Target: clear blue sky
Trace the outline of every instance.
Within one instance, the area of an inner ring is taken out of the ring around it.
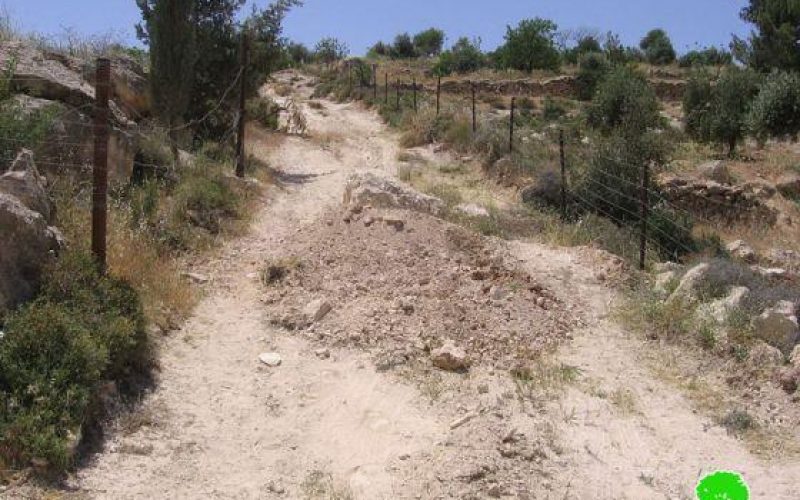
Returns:
[[[501,42],[507,24],[515,24],[520,19],[538,16],[555,20],[561,29],[592,28],[619,33],[624,43],[634,46],[650,27],[663,27],[668,31],[677,49],[682,52],[696,44],[727,46],[733,34],[746,34],[750,29],[739,20],[738,13],[747,0],[415,0],[306,0],[306,5],[292,13],[287,21],[286,35],[311,46],[321,37],[330,35],[345,40],[354,54],[361,54],[378,39],[391,40],[396,33],[403,31],[415,32],[434,25],[445,30],[450,44],[459,36],[482,37],[484,49],[492,49]],[[73,28],[83,33],[103,33],[114,31],[131,41],[135,41],[133,25],[140,19],[134,0],[0,0],[22,30],[51,34],[58,34],[63,27]],[[256,4],[263,5],[268,0],[255,0]]]

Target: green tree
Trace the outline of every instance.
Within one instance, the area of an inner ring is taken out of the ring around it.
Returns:
[[[742,19],[754,25],[755,29],[751,35],[748,43],[738,38],[734,39],[733,47],[739,59],[760,71],[767,71],[771,69],[800,70],[800,49],[797,44],[800,39],[800,3],[795,0],[750,0],[749,5],[744,8],[741,13]]]
[[[327,37],[320,40],[315,46],[314,53],[315,58],[320,62],[327,64],[346,58],[349,53],[349,49],[345,43],[333,37]]]
[[[658,100],[654,92],[643,75],[630,67],[622,66],[611,71],[598,87],[593,100],[587,111],[587,120],[590,125],[607,134],[619,129],[642,131],[652,129],[661,123]]]
[[[732,66],[724,71],[716,83],[712,85],[702,73],[695,76],[690,82],[684,101],[684,110],[687,122],[687,132],[695,139],[702,142],[715,142],[727,146],[729,155],[734,156],[737,144],[744,138],[748,130],[748,117],[754,99],[759,92],[760,76],[753,71]]]
[[[590,53],[601,53],[603,49],[598,39],[592,35],[585,35],[579,39],[575,47],[568,49],[564,52],[564,60],[569,63],[574,64],[578,64],[582,55]]]
[[[557,70],[560,64],[560,57],[559,52],[554,41],[554,37],[558,28],[554,22],[539,18],[522,20],[515,29],[508,25],[504,44],[498,51],[499,64],[504,67],[530,72],[536,69],[542,69]]]
[[[609,72],[611,67],[605,55],[600,52],[590,52],[582,55],[579,60],[579,70],[576,79],[578,94],[579,99],[588,101],[592,99],[599,84]]]
[[[688,52],[679,58],[679,67],[710,66],[723,66],[732,64],[733,60],[733,56],[730,52],[713,47],[700,50],[693,50]]]
[[[407,59],[416,57],[417,54],[414,43],[411,37],[408,33],[401,33],[396,36],[392,48],[392,57],[400,59]]]
[[[285,49],[290,62],[294,66],[299,66],[311,61],[312,57],[312,53],[303,43],[290,42]]]
[[[776,71],[769,75],[761,87],[757,96],[752,104],[748,120],[751,132],[762,141],[769,137],[797,139],[800,129],[800,74],[793,72]]]
[[[428,57],[432,57],[441,53],[444,44],[445,34],[442,30],[434,28],[430,28],[415,35],[413,41],[414,46],[417,54]]]
[[[676,60],[676,53],[669,37],[665,31],[661,29],[653,29],[645,36],[640,43],[640,47],[649,63],[656,65],[663,65],[670,64]]]
[[[694,139],[701,142],[706,142],[710,141],[710,125],[712,117],[712,112],[711,105],[713,97],[713,89],[710,76],[707,71],[700,69],[694,71],[690,78],[688,79],[682,102],[685,121],[685,129],[687,134]]]
[[[150,57],[151,75],[150,82],[154,103],[154,109],[158,117],[170,128],[174,161],[178,161],[178,149],[176,139],[175,126],[183,120],[189,106],[194,80],[195,66],[197,55],[195,44],[196,34],[194,0],[159,0],[149,3],[139,0],[140,8],[151,9],[145,21],[150,48]]]
[[[434,67],[434,72],[439,75],[448,75],[454,72],[461,73],[467,73],[481,68],[485,63],[485,59],[480,47],[480,40],[472,41],[465,37],[461,37],[453,46],[450,50],[444,52],[440,55],[439,60]]]
[[[385,57],[390,56],[391,52],[391,47],[382,41],[378,41],[376,44],[371,47],[368,51],[368,57]]]

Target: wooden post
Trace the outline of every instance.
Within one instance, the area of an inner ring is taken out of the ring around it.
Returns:
[[[377,81],[377,64],[373,64],[372,66],[373,72],[372,70],[373,82],[373,97],[374,101],[377,101],[378,92]]]
[[[641,197],[641,229],[640,252],[640,261],[639,266],[641,270],[645,270],[646,266],[647,232],[648,228],[647,224],[647,220],[649,216],[649,198],[648,194],[650,171],[650,166],[648,162],[643,165],[642,181],[640,197]]]
[[[247,74],[249,39],[246,31],[242,36],[240,59],[240,67],[241,75],[239,103],[239,115],[237,137],[237,153],[236,176],[243,179],[245,175],[246,156],[245,147],[246,104]]]
[[[559,129],[559,136],[560,161],[561,169],[561,203],[562,219],[566,221],[567,215],[567,200],[566,189],[567,189],[565,152],[564,135],[563,129]]]
[[[510,122],[509,146],[509,152],[513,154],[514,148],[514,130],[515,108],[515,97],[512,97],[511,101]]]
[[[396,83],[396,108],[399,112],[400,108],[400,101],[401,103],[400,96],[400,80],[398,79]]]
[[[418,111],[417,100],[417,95],[416,80],[415,77],[412,81],[413,93],[413,105],[415,113]]]
[[[438,117],[440,113],[440,106],[441,84],[441,76],[438,76],[437,82],[436,99],[436,113]]]
[[[474,82],[471,82],[471,99],[472,121],[472,127],[473,135],[477,130],[477,125],[476,102],[476,87]]]
[[[92,253],[100,271],[105,274],[107,266],[106,256],[107,252],[107,207],[109,128],[109,100],[111,88],[111,64],[109,59],[99,58],[96,64],[96,89],[94,119],[94,151],[92,213]]]

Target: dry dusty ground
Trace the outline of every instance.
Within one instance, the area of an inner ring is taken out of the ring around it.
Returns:
[[[647,360],[648,346],[624,333],[608,315],[616,294],[595,276],[610,260],[585,249],[552,248],[528,242],[482,239],[424,214],[393,212],[406,223],[403,231],[361,219],[344,223],[341,201],[347,175],[364,169],[393,175],[398,152],[397,139],[372,113],[356,105],[322,101],[322,110],[307,106],[310,89],[305,78],[291,82],[308,118],[309,138],[289,137],[275,150],[258,141],[252,148],[279,171],[280,188],[270,192],[248,236],[229,243],[217,257],[193,270],[210,276],[206,296],[186,325],[163,342],[159,383],[135,414],[122,417],[102,450],[70,480],[70,498],[349,498],[360,499],[417,498],[690,499],[699,476],[720,469],[742,471],[753,489],[753,498],[794,499],[800,495],[800,466],[796,459],[763,461],[692,406],[674,387],[654,376]],[[463,345],[477,362],[466,375],[432,369],[427,353],[448,337]],[[323,296],[335,307],[329,316],[309,330],[285,330],[292,310]],[[267,287],[259,277],[267,263],[292,262],[290,275]],[[280,352],[283,364],[271,369],[258,361],[262,352]],[[288,83],[291,73],[278,76]]]

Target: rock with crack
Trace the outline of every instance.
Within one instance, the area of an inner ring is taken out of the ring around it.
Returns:
[[[324,299],[317,299],[307,304],[303,311],[303,313],[308,323],[311,324],[318,322],[325,318],[333,309],[332,305]]]
[[[795,347],[800,339],[800,329],[797,314],[798,308],[796,303],[789,301],[780,301],[772,307],[768,308],[759,316],[753,319],[753,326],[758,336],[779,350],[789,355]]]
[[[358,173],[349,177],[346,184],[343,202],[348,208],[369,206],[383,208],[396,208],[412,210],[437,216],[443,212],[444,204],[440,199],[423,194],[396,180],[384,177],[371,173]]]
[[[743,262],[750,264],[754,263],[757,259],[756,251],[742,240],[737,240],[727,245],[726,249],[734,258]]]
[[[431,358],[434,365],[438,368],[446,371],[455,372],[463,372],[469,369],[471,365],[470,361],[465,351],[459,347],[451,340],[446,340],[442,347],[431,352]]]

